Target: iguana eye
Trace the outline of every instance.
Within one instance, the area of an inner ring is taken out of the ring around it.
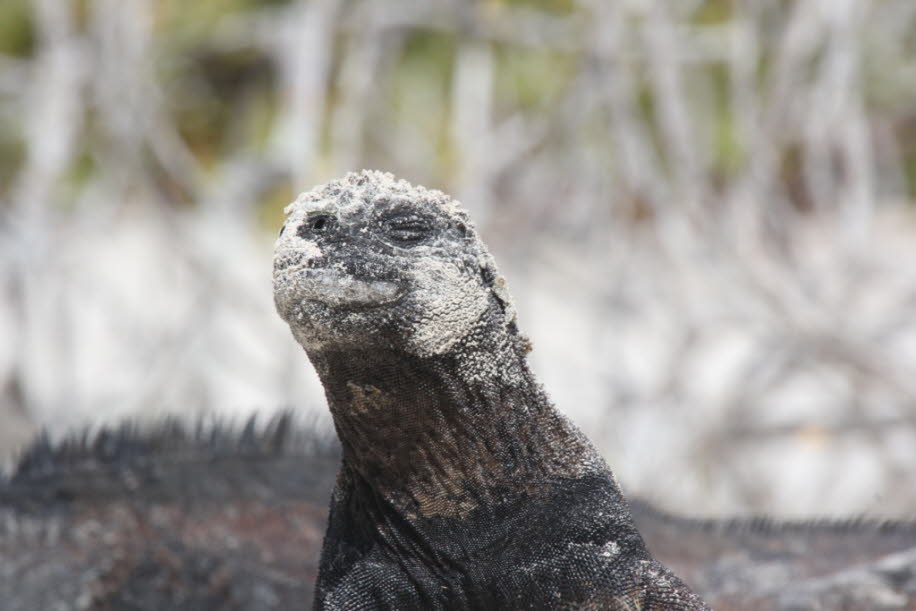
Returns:
[[[431,236],[432,232],[432,226],[430,222],[424,219],[417,217],[403,217],[389,220],[386,224],[386,235],[394,242],[402,246],[412,246],[422,242]]]

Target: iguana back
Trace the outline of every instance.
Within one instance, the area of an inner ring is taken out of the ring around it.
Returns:
[[[0,481],[0,598],[4,611],[32,611],[36,609],[135,609],[139,610],[220,608],[235,611],[264,611],[298,608],[312,597],[322,536],[327,526],[327,506],[339,460],[339,448],[311,427],[293,426],[286,417],[257,432],[250,425],[240,434],[219,426],[191,431],[171,423],[142,431],[127,427],[71,439],[53,446],[41,441],[31,447],[13,478]],[[784,524],[766,520],[695,520],[672,516],[638,500],[630,503],[636,525],[654,556],[677,572],[717,610],[837,609],[916,608],[912,576],[916,570],[916,524],[860,521]]]

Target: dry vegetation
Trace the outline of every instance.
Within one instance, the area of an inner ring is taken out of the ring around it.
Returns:
[[[469,207],[502,263],[536,348],[533,357],[555,399],[599,440],[627,489],[692,512],[916,514],[916,166],[916,4],[910,0],[506,1],[502,2],[171,0],[7,0],[0,7],[0,352],[0,440],[11,448],[39,424],[53,430],[130,415],[239,413],[288,405],[322,407],[320,389],[271,308],[268,255],[282,206],[300,190],[350,169],[373,166],[453,193]]]

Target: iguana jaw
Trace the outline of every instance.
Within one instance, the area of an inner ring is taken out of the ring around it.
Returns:
[[[401,299],[406,291],[396,283],[391,281],[370,279],[361,279],[335,269],[309,269],[305,263],[276,271],[277,278],[283,280],[278,284],[283,284],[302,301],[318,302],[327,306],[347,309],[354,308],[378,307],[395,303]]]

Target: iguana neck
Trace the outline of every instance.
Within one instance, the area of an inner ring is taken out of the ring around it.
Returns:
[[[475,333],[445,355],[423,358],[387,350],[325,351],[309,355],[322,379],[343,450],[343,476],[359,478],[364,485],[407,515],[423,517],[461,515],[517,492],[533,493],[547,482],[562,478],[572,478],[607,469],[601,458],[579,431],[554,409],[526,364],[522,339],[513,333]]]

